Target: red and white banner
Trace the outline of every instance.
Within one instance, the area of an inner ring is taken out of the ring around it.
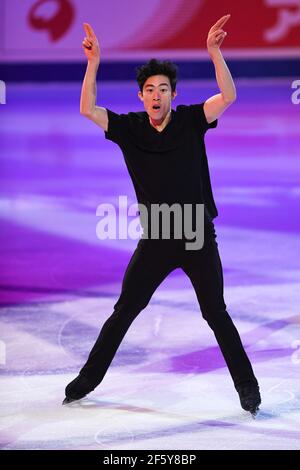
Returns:
[[[99,39],[103,60],[127,60],[131,58],[143,58],[152,56],[185,59],[206,57],[206,38],[209,28],[217,19],[225,14],[230,13],[231,17],[226,26],[227,36],[222,48],[227,57],[262,56],[300,57],[300,0],[229,0],[223,1],[191,0],[26,0],[0,0],[0,58],[5,61],[79,61],[84,58],[81,48],[81,42],[84,36],[82,22],[89,22],[93,27]]]

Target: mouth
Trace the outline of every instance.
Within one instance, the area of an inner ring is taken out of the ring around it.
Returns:
[[[161,106],[159,105],[153,105],[152,107],[153,111],[157,111],[156,112],[160,110],[161,108]]]

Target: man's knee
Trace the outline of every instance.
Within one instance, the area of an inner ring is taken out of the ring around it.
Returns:
[[[206,320],[210,327],[213,327],[219,323],[230,318],[228,313],[226,310],[226,306],[225,304],[222,306],[207,306],[203,308],[202,306],[201,311],[204,320]]]
[[[148,305],[150,299],[148,298],[139,299],[137,296],[134,300],[125,299],[127,298],[121,296],[117,302],[114,306],[114,311],[110,318],[112,319],[117,318],[115,319],[129,318],[135,318],[140,312],[142,310]]]

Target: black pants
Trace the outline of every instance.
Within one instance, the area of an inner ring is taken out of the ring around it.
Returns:
[[[102,380],[108,368],[112,361],[123,338],[134,319],[147,305],[156,289],[173,269],[181,267],[190,279],[195,290],[203,317],[213,331],[226,362],[236,388],[240,385],[250,382],[257,383],[249,360],[242,345],[238,332],[226,310],[223,294],[223,274],[213,222],[206,222],[204,247],[200,250],[185,250],[185,240],[162,240],[140,239],[126,270],[123,281],[121,294],[117,302],[114,306],[114,312],[105,322],[85,364],[79,373],[88,379],[95,388]]]

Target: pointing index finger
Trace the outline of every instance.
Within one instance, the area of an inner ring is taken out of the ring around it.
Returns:
[[[220,29],[229,19],[231,15],[229,14],[227,15],[226,15],[220,18],[213,26],[213,30]]]
[[[95,38],[96,36],[91,26],[87,23],[83,23],[83,26],[85,31],[87,35],[88,36],[92,38]]]

